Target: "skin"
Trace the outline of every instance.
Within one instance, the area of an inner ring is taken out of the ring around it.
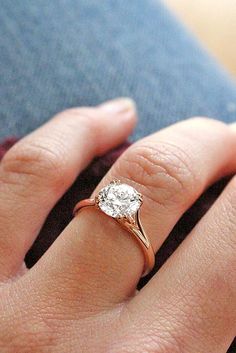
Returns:
[[[144,261],[142,253],[132,237],[115,222],[95,209],[82,210],[71,222],[51,247],[31,270],[27,270],[23,264],[25,254],[35,239],[52,207],[71,185],[77,176],[95,156],[101,155],[127,138],[135,125],[137,117],[134,103],[128,99],[118,99],[94,108],[75,108],[59,114],[46,124],[17,143],[5,156],[0,166],[0,353],[95,353],[225,353],[236,333],[236,180],[234,176],[211,208],[160,270],[139,293],[135,289],[143,269]],[[222,176],[236,173],[236,137],[235,128],[211,119],[193,118],[162,130],[135,143],[116,162],[97,188],[95,192],[115,178],[130,184],[143,194],[142,219],[156,253],[181,216],[203,192],[207,187]]]

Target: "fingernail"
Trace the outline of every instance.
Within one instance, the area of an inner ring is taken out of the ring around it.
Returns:
[[[136,106],[134,101],[130,98],[129,98],[123,97],[125,98],[119,98],[112,100],[106,102],[100,105],[99,108],[109,113],[114,114],[122,114],[128,112],[135,112],[136,110]]]

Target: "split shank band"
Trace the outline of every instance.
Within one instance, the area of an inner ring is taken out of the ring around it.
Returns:
[[[76,216],[81,209],[88,207],[95,207],[107,215],[113,218],[126,230],[135,238],[141,248],[144,255],[145,261],[144,269],[142,275],[145,276],[153,269],[155,261],[155,255],[151,243],[142,226],[140,219],[140,208],[143,202],[142,195],[135,190],[134,188],[127,184],[122,183],[118,180],[114,180],[100,191],[94,199],[86,199],[77,203],[72,214]]]

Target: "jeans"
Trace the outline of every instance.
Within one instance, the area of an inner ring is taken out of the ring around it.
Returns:
[[[54,1],[42,0],[6,1],[1,3],[0,20],[0,65],[1,69],[0,90],[0,138],[9,135],[21,136],[34,129],[59,111],[72,106],[94,105],[111,98],[119,96],[130,96],[137,102],[140,118],[139,123],[132,138],[137,139],[167,125],[186,118],[197,115],[214,117],[228,122],[236,120],[236,85],[217,63],[200,46],[196,41],[176,20],[158,0],[107,0],[100,2],[96,0],[62,0]]]

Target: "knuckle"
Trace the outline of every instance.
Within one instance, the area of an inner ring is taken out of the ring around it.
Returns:
[[[149,198],[153,201],[163,205],[179,202],[183,202],[187,199],[184,196],[188,195],[193,189],[197,179],[197,175],[186,152],[179,147],[168,143],[155,143],[137,144],[131,147],[124,154],[122,160],[118,163],[117,167],[121,169],[118,175],[124,175],[143,187],[145,196]]]
[[[33,179],[36,184],[38,180],[41,183],[51,183],[52,185],[56,184],[62,180],[64,171],[63,168],[64,163],[63,158],[60,154],[60,149],[54,149],[49,145],[32,142],[28,142],[26,143],[20,143],[12,148],[4,157],[1,162],[1,171],[2,169],[1,178],[8,183],[27,183]]]

